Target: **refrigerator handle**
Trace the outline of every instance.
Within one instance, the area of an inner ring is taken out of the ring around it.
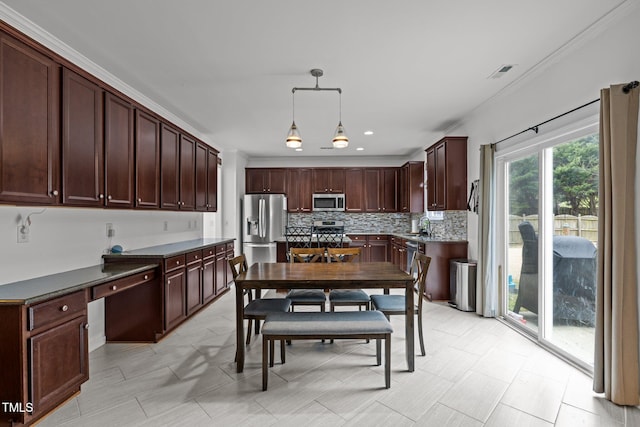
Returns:
[[[266,234],[265,226],[266,222],[265,201],[262,197],[259,201],[259,236],[263,239],[266,235]]]

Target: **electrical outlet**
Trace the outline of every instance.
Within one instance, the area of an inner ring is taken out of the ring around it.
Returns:
[[[29,242],[29,228],[25,227],[26,226],[19,225],[17,228],[17,243],[25,243]]]
[[[106,223],[106,235],[109,239],[110,238],[115,236],[115,230],[112,223]]]
[[[168,221],[164,221],[163,227],[163,231],[168,231]]]
[[[191,220],[188,220],[188,229],[190,230],[192,228],[192,224]]]

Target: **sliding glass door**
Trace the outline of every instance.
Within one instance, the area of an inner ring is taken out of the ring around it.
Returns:
[[[542,141],[534,141],[525,148],[500,154],[498,163],[504,196],[499,201],[503,226],[499,239],[502,243],[501,265],[504,300],[502,304],[504,317],[513,325],[536,337],[542,343],[587,368],[593,365],[597,236],[598,222],[597,214],[598,200],[598,135],[593,126],[585,126],[572,132],[565,132]]]

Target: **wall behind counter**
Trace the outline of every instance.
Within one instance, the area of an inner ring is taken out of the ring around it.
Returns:
[[[42,211],[44,207],[32,206],[0,206],[0,262],[1,266],[0,285],[12,282],[98,264],[102,262],[101,256],[110,245],[120,244],[125,250],[203,237],[203,221],[209,221],[202,213],[128,210],[94,209],[54,207],[47,208],[40,214],[32,215],[28,243],[17,243],[17,227],[22,222],[18,218],[26,218],[29,214]],[[112,223],[116,233],[110,242],[106,235],[106,223]],[[167,222],[168,230],[164,231],[164,222]]]
[[[407,233],[411,231],[411,220],[420,218],[422,214],[396,213],[355,213],[333,212],[316,212],[312,213],[290,213],[288,217],[289,225],[296,226],[311,226],[314,220],[340,220],[345,222],[345,229],[346,233],[370,234]],[[467,240],[467,211],[444,211],[442,221],[432,221],[432,229],[435,236],[455,240]]]

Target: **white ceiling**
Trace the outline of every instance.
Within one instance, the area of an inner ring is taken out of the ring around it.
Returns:
[[[548,0],[526,1],[502,0],[326,0],[314,2],[299,0],[4,0],[5,4],[194,127],[218,149],[239,149],[251,157],[347,155],[386,156],[409,156],[431,144],[459,120],[627,0]],[[313,67],[325,70],[319,87],[342,87],[342,121],[351,140],[347,150],[320,150],[328,146],[338,123],[338,92],[295,92],[295,119],[303,138],[304,152],[298,153],[283,146],[292,118],[292,87],[314,87],[315,79],[308,73]],[[517,65],[500,79],[487,78],[503,64]],[[374,136],[364,136],[365,130],[374,130]]]

